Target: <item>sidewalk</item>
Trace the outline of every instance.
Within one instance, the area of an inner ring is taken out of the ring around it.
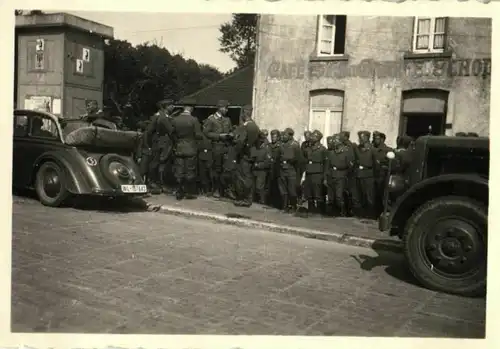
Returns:
[[[378,230],[376,221],[354,219],[356,218],[335,218],[316,215],[308,218],[297,217],[291,214],[285,214],[276,209],[256,204],[248,208],[234,206],[229,200],[201,197],[195,200],[186,200],[178,201],[171,195],[162,194],[146,198],[149,211],[159,212],[167,214],[211,220],[225,224],[229,224],[246,227],[266,229],[274,232],[283,233],[353,245],[400,252],[401,246],[400,240]]]

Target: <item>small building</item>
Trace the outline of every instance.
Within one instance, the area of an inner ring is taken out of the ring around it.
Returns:
[[[236,71],[224,78],[194,93],[183,98],[179,102],[180,106],[185,101],[193,100],[197,103],[194,106],[193,115],[202,121],[212,114],[216,112],[218,101],[223,99],[229,101],[228,116],[234,125],[238,125],[241,120],[241,110],[244,105],[252,105],[254,73],[254,66],[250,65]]]
[[[75,117],[85,113],[85,100],[96,100],[102,108],[104,69],[104,51],[105,39],[113,39],[113,28],[66,13],[34,14],[16,16],[15,41],[15,69],[16,73],[15,86],[15,104],[17,108],[36,109],[41,108],[45,110],[64,117]]]
[[[326,136],[342,131],[350,131],[353,140],[357,139],[357,132],[363,130],[385,132],[388,144],[394,145],[397,136],[406,134],[416,137],[427,133],[451,135],[459,131],[474,132],[484,136],[489,135],[491,68],[491,18],[395,17],[329,15],[310,16],[290,15],[261,15],[259,21],[255,76],[254,116],[260,126],[270,129],[292,127],[300,138],[304,130],[320,129]]]

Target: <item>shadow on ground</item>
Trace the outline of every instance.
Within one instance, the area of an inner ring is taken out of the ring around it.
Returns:
[[[144,198],[110,198],[91,196],[79,196],[68,201],[63,207],[87,211],[88,211],[119,213],[144,212],[148,210],[148,205]],[[12,194],[17,197],[15,200],[27,200],[33,202],[38,202],[38,199],[34,191],[16,191]]]

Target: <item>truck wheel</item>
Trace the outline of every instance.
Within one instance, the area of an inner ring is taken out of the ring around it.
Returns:
[[[61,206],[70,195],[70,194],[66,188],[66,181],[64,172],[55,162],[44,162],[41,166],[36,175],[35,189],[41,203],[46,206],[55,207]]]
[[[425,287],[443,292],[467,296],[482,296],[486,292],[487,220],[487,210],[484,205],[476,201],[465,197],[447,196],[430,201],[421,206],[411,217],[407,223],[405,230],[404,243],[404,252],[412,273]]]

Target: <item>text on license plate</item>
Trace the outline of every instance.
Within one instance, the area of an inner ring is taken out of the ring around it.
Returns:
[[[147,186],[145,185],[121,185],[121,188],[122,192],[127,193],[146,193],[147,191]]]

